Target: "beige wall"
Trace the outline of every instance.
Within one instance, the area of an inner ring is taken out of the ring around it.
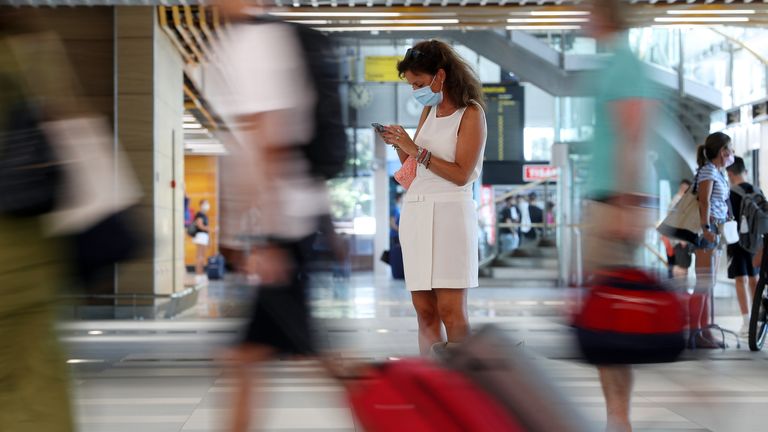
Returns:
[[[115,13],[117,134],[139,178],[144,194],[139,210],[139,220],[151,245],[151,252],[146,258],[121,265],[118,276],[118,293],[166,294],[183,289],[183,195],[181,191],[183,180],[183,153],[182,130],[183,100],[183,65],[181,59],[157,24],[156,7],[115,7]],[[175,179],[177,183],[175,190],[171,185]]]
[[[153,17],[154,29],[154,151],[156,178],[155,195],[155,292],[166,294],[182,290],[185,272],[184,257],[184,196],[183,191],[184,179],[183,120],[184,107],[183,90],[183,62],[180,56],[164,32],[158,26],[156,17]]]

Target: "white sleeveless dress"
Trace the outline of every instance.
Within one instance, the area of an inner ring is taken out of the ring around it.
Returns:
[[[400,242],[402,247],[406,286],[409,291],[423,291],[435,288],[470,288],[478,286],[478,216],[472,194],[473,184],[480,176],[486,136],[485,121],[483,121],[483,138],[481,155],[467,185],[460,187],[419,165],[415,179],[404,196],[399,229]],[[436,117],[437,109],[433,108],[430,112],[415,140],[416,144],[432,152],[433,156],[451,162],[455,161],[458,140],[457,135],[466,108],[460,108],[450,116]]]

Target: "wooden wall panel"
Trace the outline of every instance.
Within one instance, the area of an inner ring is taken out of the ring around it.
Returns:
[[[190,200],[190,205],[195,213],[200,209],[200,200],[208,199],[211,205],[209,216],[211,231],[211,244],[208,251],[209,256],[218,253],[219,247],[219,166],[217,157],[209,156],[185,156],[185,191]],[[192,242],[191,237],[187,236],[185,243],[185,265],[194,265],[195,251],[195,246]]]

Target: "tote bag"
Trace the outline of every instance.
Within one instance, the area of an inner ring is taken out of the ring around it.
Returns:
[[[695,244],[701,231],[698,200],[695,186],[693,186],[690,192],[686,192],[677,204],[672,208],[667,216],[657,228],[658,232],[667,237]]]

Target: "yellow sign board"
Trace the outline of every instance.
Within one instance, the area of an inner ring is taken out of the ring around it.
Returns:
[[[397,64],[400,59],[398,56],[367,56],[365,59],[365,80],[369,82],[401,82],[397,69]]]
[[[505,93],[508,89],[504,86],[487,86],[483,87],[483,92],[489,94],[498,94]]]

